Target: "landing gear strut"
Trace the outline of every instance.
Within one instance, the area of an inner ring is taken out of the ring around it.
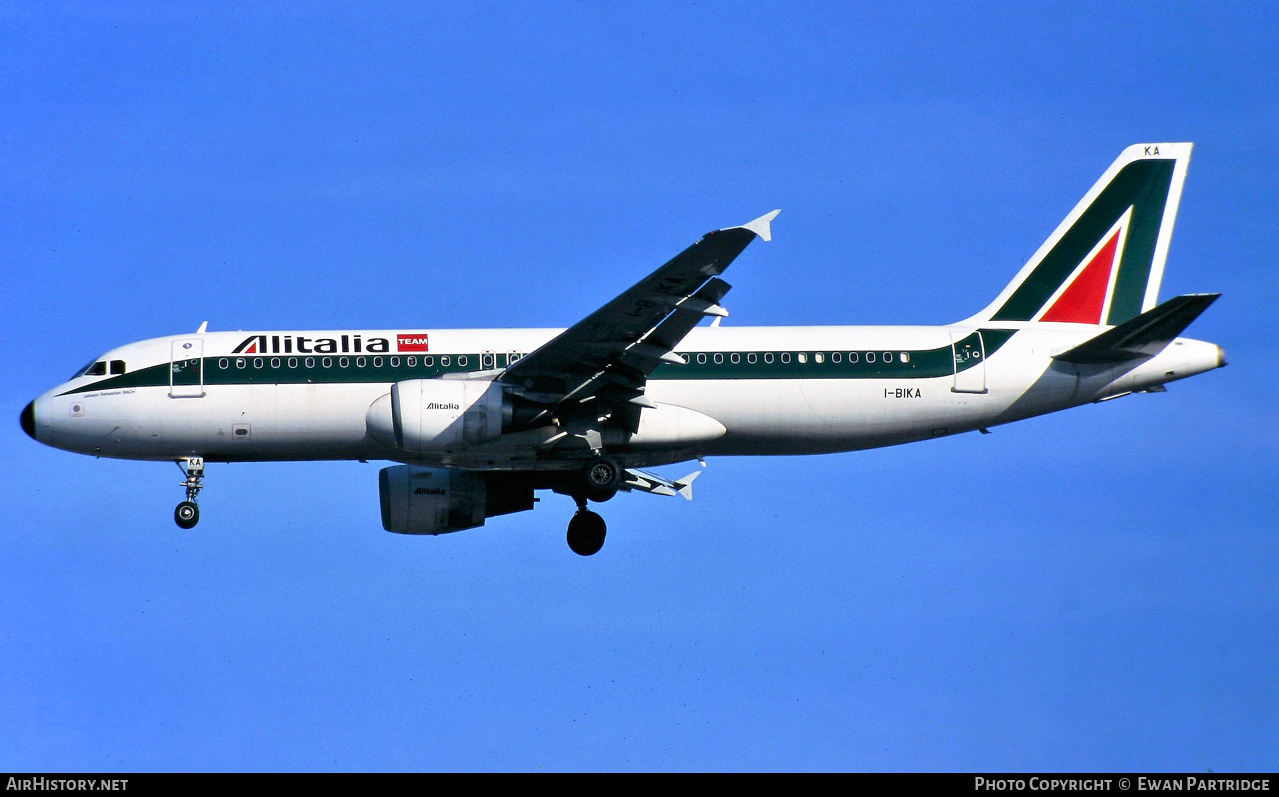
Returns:
[[[582,497],[577,497],[578,510],[570,521],[567,532],[567,541],[570,548],[573,552],[581,556],[590,556],[598,552],[604,544],[606,533],[606,524],[602,517],[586,508],[586,499]]]
[[[204,476],[204,461],[202,457],[189,457],[176,463],[186,478],[180,485],[186,488],[187,499],[176,506],[174,514],[175,524],[184,529],[191,529],[199,522],[199,510],[197,498],[202,486],[201,482]]]

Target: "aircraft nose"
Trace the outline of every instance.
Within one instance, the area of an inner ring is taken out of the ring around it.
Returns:
[[[33,439],[36,439],[35,418],[35,402],[31,401],[20,414],[20,423],[24,432]]]

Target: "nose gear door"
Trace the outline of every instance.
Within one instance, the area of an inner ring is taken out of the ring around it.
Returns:
[[[171,349],[170,386],[169,396],[174,398],[185,397],[203,397],[205,393],[204,388],[202,347],[203,349],[203,339],[172,340]]]

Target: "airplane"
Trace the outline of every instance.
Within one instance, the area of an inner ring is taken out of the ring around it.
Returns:
[[[24,432],[42,444],[97,457],[177,462],[187,496],[175,509],[175,523],[186,530],[197,524],[206,462],[337,460],[390,460],[378,475],[382,523],[388,532],[435,535],[479,527],[492,517],[533,509],[539,489],[567,495],[578,505],[566,532],[571,551],[586,557],[601,550],[607,525],[589,506],[626,491],[691,498],[695,472],[673,480],[643,469],[717,456],[811,454],[862,450],[960,434],[1133,393],[1164,392],[1165,384],[1226,365],[1222,347],[1179,336],[1220,294],[1191,294],[1156,303],[1193,144],[1161,143],[1128,146],[990,305],[965,320],[941,326],[819,326],[751,327],[724,325],[725,269],[757,238],[769,241],[776,210],[743,225],[711,232],[569,329],[420,329],[234,332],[197,331],[136,342],[108,351],[26,406],[19,419]]]

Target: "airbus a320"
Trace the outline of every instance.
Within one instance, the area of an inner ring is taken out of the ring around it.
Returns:
[[[806,454],[853,451],[959,434],[1129,394],[1164,391],[1164,384],[1226,365],[1224,351],[1215,344],[1178,337],[1218,294],[1181,295],[1159,304],[1158,294],[1192,146],[1185,142],[1127,147],[992,303],[967,319],[943,326],[723,326],[726,268],[757,238],[769,241],[776,210],[741,226],[712,231],[601,308],[567,329],[413,329],[314,331],[197,332],[130,343],[102,354],[21,411],[21,427],[42,444],[97,457],[175,461],[184,473],[185,498],[174,510],[179,527],[196,526],[206,462],[337,460],[391,460],[379,475],[382,524],[390,532],[432,535],[480,527],[491,517],[534,509],[536,491],[549,490],[571,497],[579,508],[568,525],[568,544],[576,554],[593,555],[604,545],[606,523],[588,506],[626,490],[689,498],[697,470],[674,480],[643,469],[715,456]]]

